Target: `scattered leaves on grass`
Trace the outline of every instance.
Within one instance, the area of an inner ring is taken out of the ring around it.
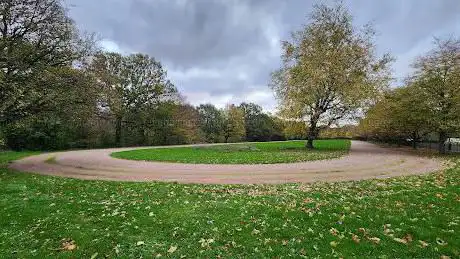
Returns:
[[[59,257],[63,240],[55,242],[49,237],[60,236],[64,233],[81,233],[70,256],[76,258],[91,257],[90,248],[97,247],[98,257],[143,258],[160,256],[164,257],[211,258],[271,258],[281,255],[287,258],[303,257],[308,258],[354,258],[358,251],[366,258],[416,258],[448,256],[458,258],[459,209],[460,162],[457,169],[439,173],[367,181],[305,184],[259,185],[204,185],[165,183],[128,183],[85,181],[16,173],[0,168],[0,212],[6,223],[0,226],[0,257],[35,258]],[[31,244],[22,248],[16,244]],[[373,244],[378,244],[372,249],[367,248]],[[441,199],[435,194],[443,194]]]

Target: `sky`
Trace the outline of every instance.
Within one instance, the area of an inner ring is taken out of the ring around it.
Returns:
[[[335,1],[281,0],[65,0],[70,15],[80,29],[97,35],[101,48],[126,54],[139,52],[149,54],[162,63],[167,70],[169,78],[191,104],[211,103],[221,108],[230,103],[254,102],[262,106],[266,112],[276,112],[276,101],[272,91],[268,86],[270,79],[270,73],[280,67],[281,41],[289,39],[290,32],[300,29],[306,23],[315,3],[333,4]],[[411,71],[410,65],[416,57],[426,52],[431,48],[434,37],[460,36],[460,0],[388,0],[384,1],[370,0],[344,0],[344,5],[348,7],[354,18],[354,24],[359,27],[371,22],[378,33],[376,40],[378,54],[390,53],[396,60],[392,67],[394,79],[393,86],[397,86]]]

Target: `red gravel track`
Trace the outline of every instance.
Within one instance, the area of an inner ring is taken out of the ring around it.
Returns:
[[[339,181],[356,180],[428,173],[442,168],[441,162],[437,160],[418,156],[411,153],[389,148],[384,148],[365,142],[353,141],[349,154],[339,159],[283,164],[243,165],[220,165],[149,162],[118,159],[110,157],[110,153],[126,150],[130,150],[135,148],[87,150],[50,153],[33,156],[13,162],[9,167],[22,171],[50,175],[92,180],[139,181],[175,181],[183,183],[213,183],[217,184],[284,183],[326,181]],[[54,156],[54,160],[46,161]]]

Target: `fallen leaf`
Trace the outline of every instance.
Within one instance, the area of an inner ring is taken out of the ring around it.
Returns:
[[[424,248],[428,246],[429,244],[426,242],[422,240],[419,240],[420,246],[422,248]]]
[[[62,245],[62,250],[72,251],[73,250],[77,248],[77,247],[74,240],[70,239],[64,239]]]
[[[368,240],[372,241],[373,243],[378,244],[380,243],[380,238],[376,237],[368,237]]]
[[[446,242],[438,237],[437,239],[436,237],[436,241],[438,245],[443,246],[447,245],[447,242]]]
[[[407,240],[398,238],[393,238],[394,241],[404,244],[407,244]]]
[[[172,246],[168,249],[168,253],[173,253],[177,250],[177,246]]]
[[[334,228],[331,228],[330,231],[331,234],[335,236],[337,236],[338,232],[338,230]]]
[[[412,242],[413,240],[413,238],[411,234],[406,234],[404,238],[408,243]]]
[[[360,239],[357,235],[353,234],[352,235],[352,240],[356,243],[360,243]]]
[[[331,241],[330,244],[330,246],[335,247],[337,247],[338,243],[335,241]]]

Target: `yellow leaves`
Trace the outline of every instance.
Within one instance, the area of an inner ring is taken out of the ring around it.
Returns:
[[[393,238],[394,241],[404,244],[407,244],[407,241],[404,239],[397,238]]]
[[[167,252],[171,254],[175,252],[177,250],[177,246],[170,246],[170,247]]]
[[[375,244],[379,244],[381,240],[380,238],[376,237],[368,237],[367,239]]]
[[[308,203],[306,204],[310,203],[313,203],[314,201],[314,199],[307,197],[309,198],[305,198],[303,201],[303,203]]]
[[[408,243],[413,241],[413,238],[411,234],[406,234],[406,236],[404,238]]]
[[[400,201],[396,201],[395,206],[398,207],[403,207],[405,204],[404,203]]]
[[[337,236],[339,232],[338,231],[337,229],[333,228],[332,227],[329,231],[333,236]]]
[[[384,234],[388,236],[393,236],[393,232],[395,232],[390,228],[391,226],[391,224],[385,224],[384,227]]]
[[[210,238],[212,239],[207,239],[201,238],[199,241],[199,242],[201,245],[201,247],[204,247],[209,248],[212,243],[214,243],[214,239]]]
[[[353,234],[352,235],[352,240],[356,243],[360,243],[360,239],[357,235]]]
[[[425,248],[430,245],[426,242],[422,240],[420,240],[418,241],[420,245],[418,245],[422,248]]]
[[[331,247],[337,247],[338,243],[335,241],[331,241],[330,244]]]
[[[413,238],[411,234],[407,234],[402,238],[393,238],[394,241],[404,244],[407,244],[413,241]]]
[[[77,247],[74,240],[70,239],[65,239],[61,240],[63,241],[61,245],[61,249],[63,250],[70,251],[75,250]]]

